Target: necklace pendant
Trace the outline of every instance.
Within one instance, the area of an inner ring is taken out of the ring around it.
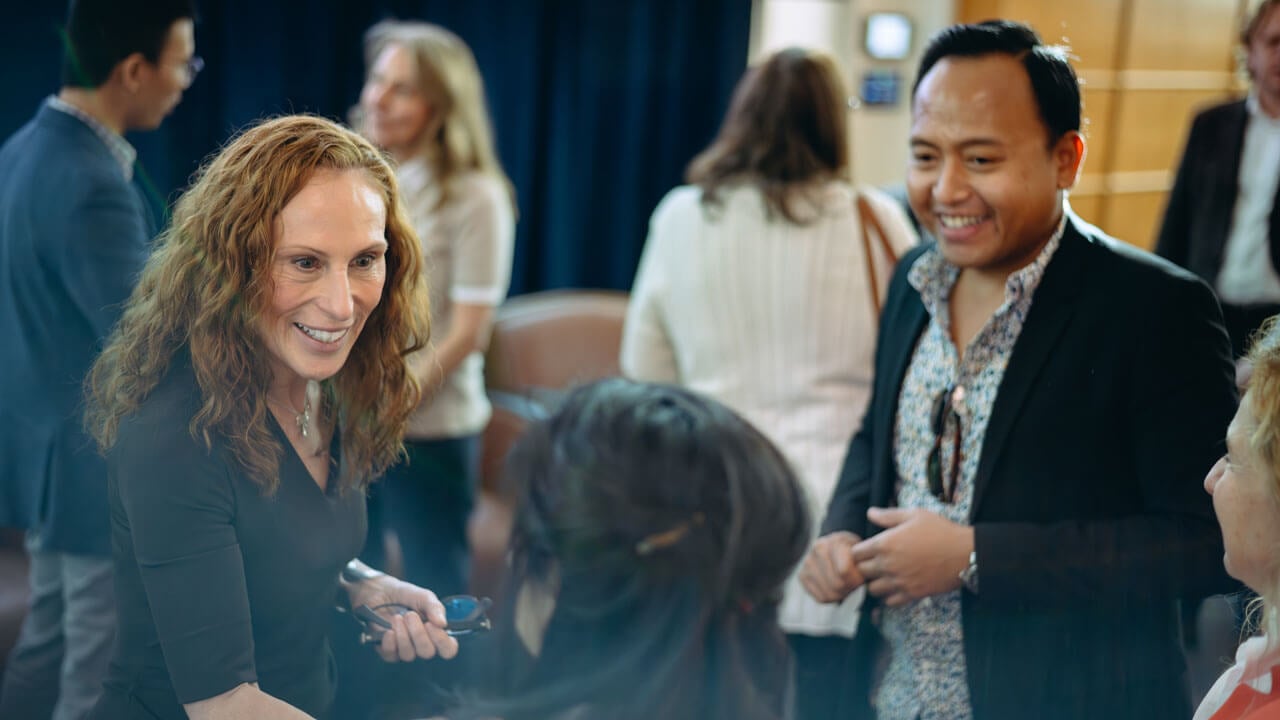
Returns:
[[[321,389],[318,382],[311,380],[307,384],[302,412],[296,416],[301,438],[305,440],[314,454],[319,454],[321,450],[320,444],[321,440],[319,429],[315,426],[313,414],[321,406]]]

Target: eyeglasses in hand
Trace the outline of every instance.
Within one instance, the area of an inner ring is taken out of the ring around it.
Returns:
[[[453,595],[440,600],[444,606],[447,624],[446,633],[454,638],[490,630],[492,625],[486,613],[493,602],[488,598],[479,598],[468,595]],[[396,615],[414,612],[414,608],[398,603],[390,603],[376,606],[361,605],[353,608],[352,615],[362,626],[360,640],[361,644],[377,643],[392,626],[390,621],[378,611],[384,611]]]

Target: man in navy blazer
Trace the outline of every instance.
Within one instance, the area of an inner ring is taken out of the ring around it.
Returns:
[[[1062,50],[1046,47],[1026,25],[996,21],[945,29],[926,48],[914,90],[908,187],[912,208],[938,240],[906,254],[895,273],[881,318],[872,401],[849,451],[819,538],[801,569],[801,581],[818,600],[834,603],[865,582],[869,597],[855,643],[848,716],[911,720],[945,718],[1188,718],[1191,712],[1175,601],[1231,587],[1222,566],[1223,543],[1202,478],[1217,458],[1236,401],[1228,343],[1215,299],[1206,284],[1170,263],[1109,238],[1071,213],[1065,200],[1084,156],[1079,83]]]
[[[1155,252],[1203,278],[1218,294],[1236,358],[1244,354],[1248,337],[1267,318],[1280,312],[1280,171],[1280,29],[1280,0],[1264,0],[1245,24],[1240,37],[1253,86],[1247,98],[1205,109],[1195,117],[1167,204]]]
[[[124,131],[156,128],[179,101],[195,71],[192,0],[74,0],[69,7],[62,89],[42,103],[34,117],[0,147],[0,334],[6,344],[0,390],[0,526],[26,528],[31,561],[31,604],[0,688],[0,718],[80,718],[98,697],[114,629],[105,465],[82,428],[82,381],[118,316],[146,256],[155,223],[132,177],[135,151],[123,137]]]

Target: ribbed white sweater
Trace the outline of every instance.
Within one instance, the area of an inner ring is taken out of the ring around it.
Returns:
[[[649,235],[632,292],[622,347],[621,369],[632,378],[677,383],[717,399],[740,413],[774,442],[793,465],[804,485],[816,532],[834,488],[850,438],[859,425],[870,395],[876,329],[861,233],[856,218],[853,189],[844,182],[831,182],[822,189],[821,217],[809,225],[796,225],[779,218],[767,221],[760,192],[749,185],[724,192],[720,211],[706,212],[698,187],[678,187],[666,196],[652,215]],[[805,593],[794,576],[788,582],[780,620],[786,631],[817,635],[853,635],[863,594],[860,590],[840,605],[819,605]],[[862,190],[899,255],[917,240],[898,203],[878,191]],[[891,269],[883,265],[878,275],[883,294]]]

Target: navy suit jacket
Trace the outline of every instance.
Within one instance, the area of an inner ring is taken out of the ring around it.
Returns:
[[[962,591],[963,640],[974,718],[1186,718],[1192,715],[1174,601],[1235,587],[1224,572],[1221,533],[1201,480],[1224,449],[1223,437],[1235,406],[1233,368],[1218,305],[1206,284],[1170,263],[1119,242],[1073,216],[1042,279],[1000,385],[982,446],[971,509],[979,571],[979,595]],[[872,397],[863,424],[853,439],[822,532],[847,530],[866,538],[880,531],[866,519],[867,507],[895,506],[897,475],[893,453],[894,426],[902,381],[929,314],[905,275],[916,259],[935,246],[926,244],[904,257],[891,283],[882,316]],[[878,647],[876,600],[869,600],[856,641],[858,677],[850,679],[857,704],[865,709]]]
[[[125,179],[121,166],[101,139],[83,121],[45,105],[0,148],[0,335],[4,362],[0,377],[0,526],[38,529],[46,549],[83,554],[110,554],[105,465],[91,439],[82,431],[83,379],[117,319],[146,257],[154,222],[137,188]]]
[[[1197,115],[1193,122],[1173,188],[1170,193],[1156,247],[1157,253],[1201,277],[1212,286],[1221,268],[1239,189],[1239,176],[1245,131],[1250,118],[1244,100],[1211,107]],[[1269,217],[1270,262],[1280,271],[1280,190]]]

